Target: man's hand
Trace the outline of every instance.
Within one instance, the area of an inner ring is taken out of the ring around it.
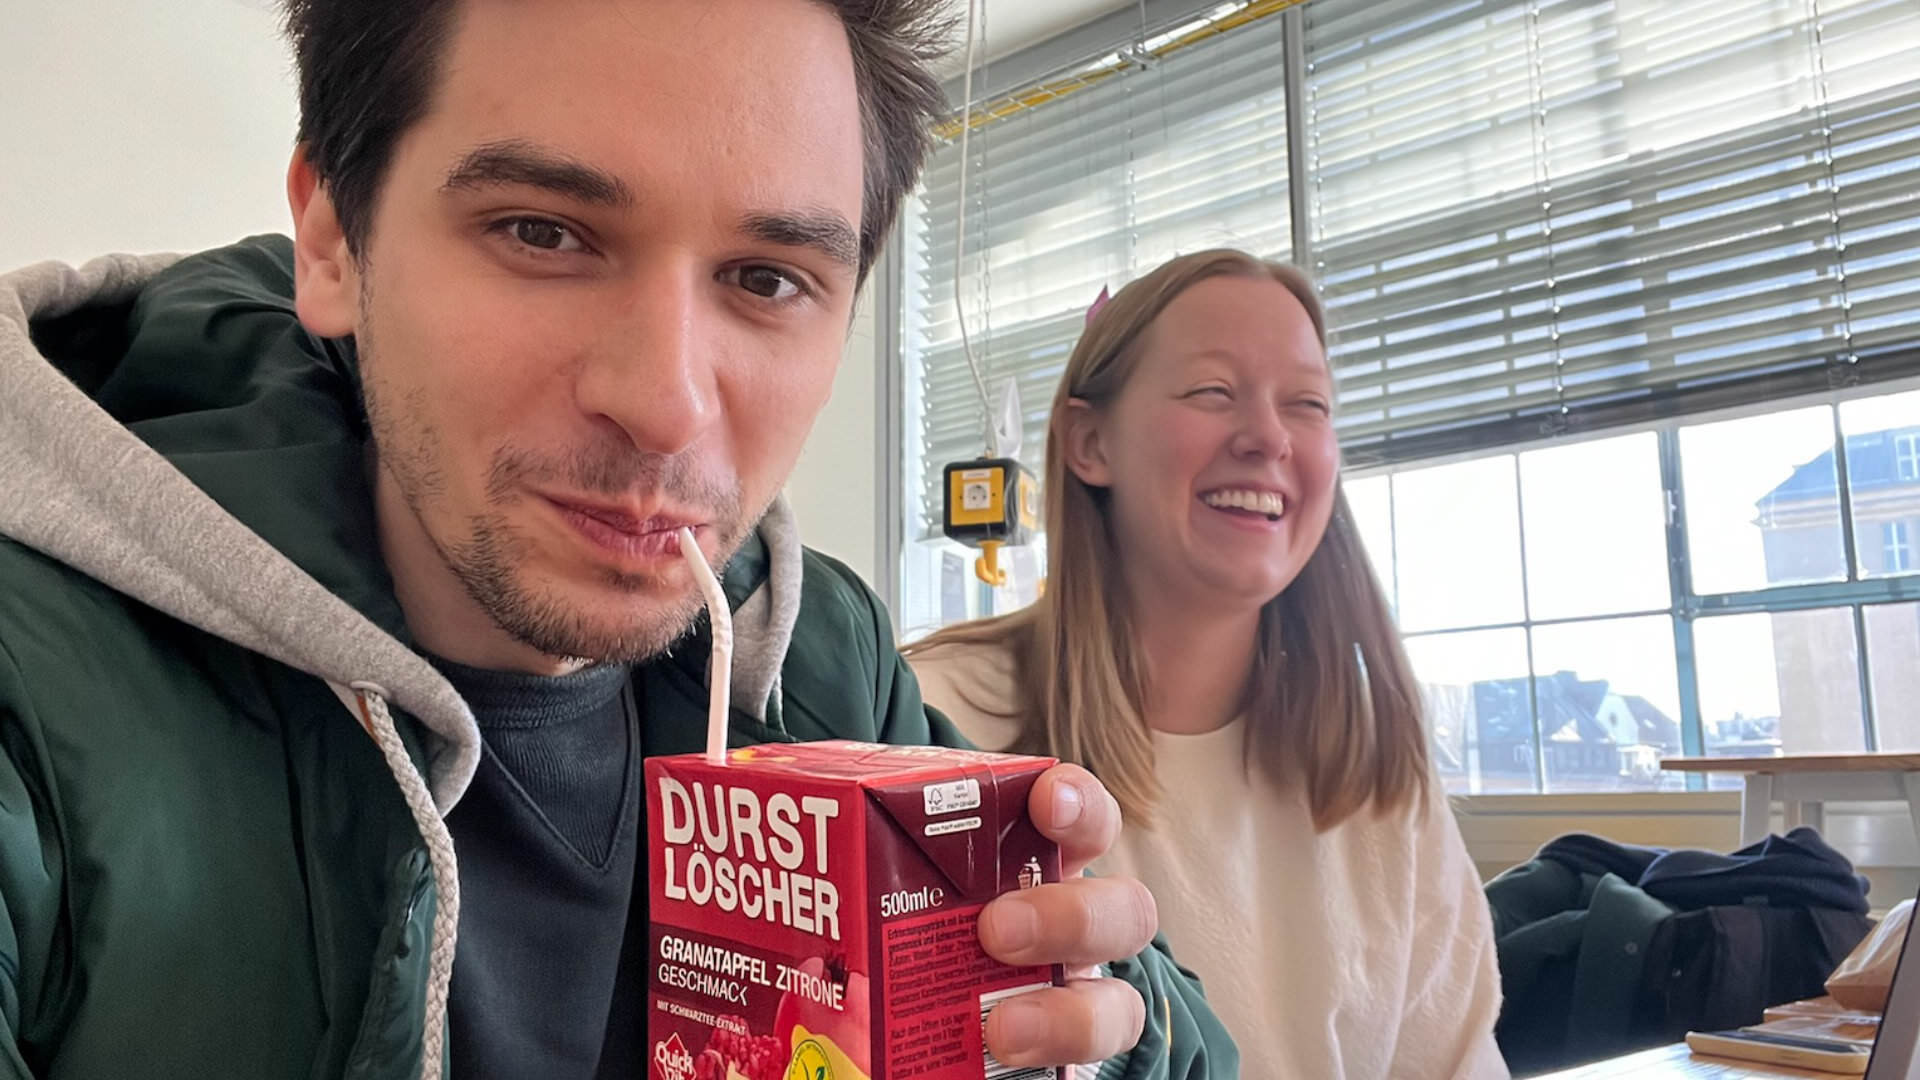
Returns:
[[[1064,881],[1004,895],[982,911],[979,933],[984,950],[1002,962],[1013,966],[1066,965],[1068,985],[1023,995],[996,1007],[985,1029],[988,1048],[1002,1064],[1026,1067],[1097,1062],[1131,1049],[1143,1031],[1145,1004],[1139,992],[1123,981],[1097,977],[1096,965],[1134,956],[1149,945],[1159,925],[1154,899],[1144,885],[1134,879],[1081,877],[1086,866],[1108,851],[1122,830],[1118,803],[1089,772],[1075,765],[1059,765],[1043,774],[1032,790],[1028,811],[1039,830],[1061,846]]]

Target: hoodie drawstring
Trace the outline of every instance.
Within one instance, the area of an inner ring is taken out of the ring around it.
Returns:
[[[428,785],[411,760],[393,722],[384,688],[370,682],[353,682],[350,695],[341,693],[380,749],[408,807],[426,847],[438,898],[431,931],[420,1080],[440,1080],[446,1053],[449,988],[457,940],[460,896],[456,857],[451,836],[433,800]]]

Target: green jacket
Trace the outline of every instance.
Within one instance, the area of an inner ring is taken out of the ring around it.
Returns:
[[[479,755],[479,733],[458,694],[413,651],[374,539],[351,345],[308,336],[292,314],[291,245],[270,236],[187,259],[107,257],[78,270],[47,263],[0,278],[0,949],[0,1077],[405,1078],[418,1073],[429,1033],[444,1021],[444,976],[434,990],[434,946],[452,956],[453,926],[434,923],[454,853],[423,841],[462,793]],[[779,504],[724,576],[736,619],[734,744],[840,737],[906,743],[958,743],[953,727],[923,706],[878,601],[847,568],[800,547]],[[1103,1077],[1186,1078],[1237,1076],[1237,1055],[1191,979],[1158,946],[1113,970],[1147,996],[1149,1027],[1137,1049],[1103,1067]],[[634,671],[647,754],[696,752],[703,742],[707,645],[698,640]],[[395,752],[388,758],[355,716],[352,684],[392,707]]]
[[[1495,1033],[1509,1066],[1516,1075],[1563,1067],[1641,1048],[1633,1037],[1635,1015],[1654,936],[1675,909],[1614,873],[1586,872],[1552,858],[1538,858],[1502,873],[1485,887],[1493,920],[1505,1003]]]

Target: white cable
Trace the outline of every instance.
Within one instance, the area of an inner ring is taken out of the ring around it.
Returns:
[[[976,5],[985,0],[967,0],[966,36],[964,58],[962,127],[960,137],[959,193],[954,270],[954,294],[957,322],[965,360],[980,398],[988,452],[996,457],[999,452],[997,436],[993,422],[991,398],[978,361],[974,354],[967,326],[965,304],[962,293],[966,238],[966,222],[968,198],[969,145],[971,126],[971,94],[976,38]]]

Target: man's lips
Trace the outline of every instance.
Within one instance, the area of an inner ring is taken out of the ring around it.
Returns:
[[[692,519],[669,514],[659,513],[643,516],[622,508],[563,499],[549,498],[563,510],[591,518],[617,531],[638,536],[662,532],[676,532],[683,527],[697,527],[700,523]]]
[[[548,496],[543,496],[582,537],[604,551],[619,558],[644,561],[679,554],[679,530],[684,527],[698,532],[706,526],[700,521],[674,513],[644,513],[628,508]]]

